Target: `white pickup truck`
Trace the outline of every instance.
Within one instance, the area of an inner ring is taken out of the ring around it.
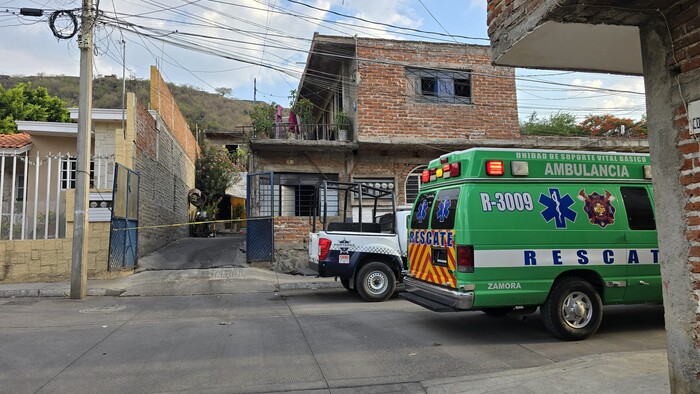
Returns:
[[[393,295],[397,281],[401,281],[402,274],[407,268],[407,219],[410,214],[410,209],[396,211],[393,192],[357,183],[325,181],[316,186],[317,203],[313,219],[313,229],[309,236],[309,266],[321,277],[337,277],[348,291],[356,292],[366,301],[385,301]],[[372,217],[371,221],[363,221],[362,217]],[[367,209],[371,209],[371,216],[366,215]],[[348,213],[354,213],[356,217],[348,217]]]

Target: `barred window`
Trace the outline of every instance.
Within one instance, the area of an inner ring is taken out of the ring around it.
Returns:
[[[416,102],[423,103],[472,104],[471,74],[469,71],[449,70],[441,70],[414,68],[407,68],[406,72],[409,83],[410,90],[409,94],[413,96]]]
[[[274,173],[274,197],[273,195],[274,216],[312,216],[316,199],[315,192],[315,185],[325,179],[328,180],[337,181],[338,177],[337,174],[327,174],[323,175],[319,174],[293,173]],[[333,215],[337,214],[337,192],[334,191],[333,194],[329,193],[328,201],[329,205],[329,215]],[[318,200],[322,201],[321,196]]]
[[[76,185],[77,166],[77,162],[75,157],[70,157],[62,159],[61,164],[61,171],[60,184],[62,190],[71,189],[75,189]],[[90,171],[89,176],[90,188],[94,187],[94,165],[95,165],[94,161],[90,161]]]

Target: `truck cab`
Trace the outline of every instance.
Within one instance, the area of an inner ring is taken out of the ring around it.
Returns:
[[[407,239],[407,219],[411,213],[409,209],[396,210],[394,192],[355,182],[343,182],[325,181],[316,185],[312,231],[309,235],[309,267],[321,277],[337,277],[348,291],[356,292],[366,301],[374,302],[387,300],[393,295],[397,281],[401,281],[406,269]]]

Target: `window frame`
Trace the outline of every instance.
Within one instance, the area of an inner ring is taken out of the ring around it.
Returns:
[[[473,104],[472,74],[472,70],[418,68],[414,67],[406,67],[406,77],[408,82],[409,92],[409,96],[412,96],[415,102],[420,103],[465,104]],[[424,89],[424,83],[429,80],[435,81],[433,89]],[[457,86],[462,86],[459,92],[467,94],[457,94]]]

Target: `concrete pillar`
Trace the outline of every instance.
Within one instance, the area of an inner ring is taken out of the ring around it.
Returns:
[[[683,104],[675,77],[680,70],[670,69],[666,63],[672,47],[668,31],[661,18],[656,18],[640,28],[648,117],[649,141],[652,164],[656,219],[659,236],[660,255],[663,289],[671,393],[700,393],[698,377],[700,370],[700,353],[698,347],[696,314],[699,302],[693,298],[692,276],[689,264],[691,244],[686,235],[689,212],[686,208],[688,197],[679,175],[684,159],[678,147],[687,137],[686,128],[682,126],[684,111],[679,111]],[[700,84],[680,83],[686,100],[700,96]]]

